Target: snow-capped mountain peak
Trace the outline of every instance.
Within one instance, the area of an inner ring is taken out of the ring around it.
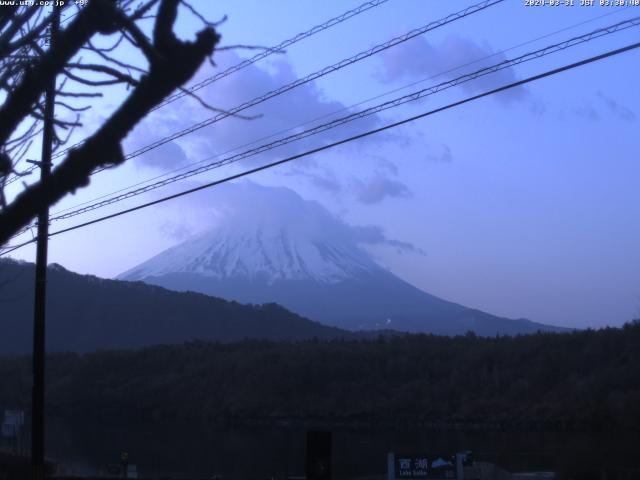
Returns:
[[[234,228],[230,226],[224,226],[187,241],[164,252],[122,275],[125,279],[141,279],[175,273],[190,273],[218,279],[243,277],[252,280],[259,279],[268,283],[283,279],[309,279],[326,283],[335,283],[363,272],[380,268],[357,245],[347,245],[311,238],[294,228],[269,229],[259,224],[250,229]]]
[[[241,278],[266,282],[270,284],[278,280],[294,280],[307,279],[325,283],[335,283],[364,273],[381,269],[353,238],[349,228],[316,203],[304,201],[291,191],[283,189],[268,205],[258,201],[250,208],[235,208],[228,204],[219,212],[220,220],[216,228],[188,240],[163,252],[120,276],[125,279],[142,279],[176,273],[196,274],[217,279]],[[286,197],[296,195],[295,199]]]

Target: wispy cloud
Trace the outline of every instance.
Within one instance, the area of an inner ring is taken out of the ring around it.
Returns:
[[[306,200],[290,187],[269,187],[248,180],[240,182],[223,184],[214,189],[200,192],[197,197],[184,197],[173,207],[180,211],[188,211],[190,218],[175,218],[162,226],[162,234],[178,241],[218,228],[226,223],[257,225],[265,221],[273,222],[284,225],[297,225],[309,234],[359,245],[380,245],[392,247],[401,252],[423,253],[420,248],[408,242],[388,237],[380,226],[370,225],[350,225],[315,201]]]
[[[356,178],[352,178],[351,182],[351,189],[357,201],[369,205],[378,203],[387,198],[407,198],[411,196],[410,190],[403,182],[385,175],[380,172],[376,172],[371,176],[365,179]]]
[[[382,69],[379,76],[382,81],[389,82],[413,80],[438,76],[433,81],[440,81],[457,77],[506,60],[504,53],[497,52],[486,42],[478,42],[459,35],[450,35],[438,44],[430,43],[425,37],[419,37],[397,48],[387,50],[381,54],[382,62]],[[512,68],[507,68],[460,85],[463,90],[470,93],[475,93],[487,90],[503,84],[514,82],[517,78]],[[506,104],[527,99],[530,95],[529,91],[523,87],[518,87],[501,93],[495,96],[497,101]]]
[[[187,222],[181,219],[176,221],[168,221],[161,226],[161,234],[173,240],[182,241],[190,237],[194,232],[193,227],[189,226]]]
[[[352,228],[354,239],[359,243],[369,245],[381,245],[393,247],[400,253],[414,253],[424,255],[425,253],[422,249],[411,243],[395,239],[388,238],[381,227],[377,226],[353,226]]]
[[[604,94],[602,91],[598,90],[594,98],[588,101],[584,100],[582,104],[572,109],[573,113],[581,117],[595,122],[600,121],[612,116],[616,119],[631,123],[636,121],[637,117],[635,113],[627,107],[619,103],[612,98]]]
[[[290,176],[299,176],[306,179],[312,186],[329,193],[338,194],[343,191],[343,186],[341,181],[337,177],[334,172],[326,168],[320,169],[321,168],[307,169],[299,168],[295,167],[284,174]]]
[[[580,117],[593,121],[599,121],[601,118],[601,116],[597,109],[591,104],[584,104],[573,108],[573,113]]]
[[[598,90],[597,95],[601,101],[612,114],[625,121],[630,122],[634,122],[637,118],[635,113],[630,109],[625,106],[621,105],[617,102],[611,98],[607,96],[602,92]]]
[[[427,160],[438,163],[449,163],[453,161],[453,157],[451,149],[448,145],[443,144],[441,149],[436,153],[431,153],[427,154]]]

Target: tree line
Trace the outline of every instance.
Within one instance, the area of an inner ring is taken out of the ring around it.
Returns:
[[[182,345],[150,347],[138,350],[104,351],[82,355],[69,353],[50,355],[47,366],[47,403],[49,415],[82,417],[89,421],[165,421],[186,420],[246,424],[312,424],[364,426],[458,426],[466,428],[607,430],[611,429],[640,430],[640,322],[636,321],[619,328],[578,331],[564,334],[548,333],[510,337],[481,338],[471,334],[454,337],[427,335],[381,336],[376,340],[350,340],[282,342],[249,340],[235,343],[190,342]],[[30,359],[26,357],[0,357],[0,405],[28,408],[30,395]]]

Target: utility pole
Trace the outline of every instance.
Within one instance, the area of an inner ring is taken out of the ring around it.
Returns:
[[[44,480],[45,473],[44,452],[44,395],[45,373],[45,355],[46,345],[45,341],[46,285],[49,224],[49,208],[44,202],[38,217],[34,312],[33,339],[33,368],[31,458],[33,480]],[[54,113],[56,85],[56,79],[54,75],[45,92],[44,122],[43,129],[42,154],[40,164],[41,176],[40,181],[45,186],[51,173],[51,162],[54,131]],[[58,6],[54,6],[52,19],[49,31],[49,49],[53,47],[59,27],[60,13]]]

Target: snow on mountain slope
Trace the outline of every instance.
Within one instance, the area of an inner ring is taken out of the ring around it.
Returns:
[[[249,208],[226,208],[222,214],[222,219],[218,227],[169,249],[137,267],[122,274],[119,278],[130,279],[141,279],[175,273],[190,273],[218,279],[243,277],[252,280],[259,279],[271,283],[277,280],[309,279],[324,283],[335,283],[365,272],[373,272],[380,269],[367,253],[358,246],[349,227],[332,217],[325,209],[314,203],[304,201],[289,189],[272,189],[277,190],[269,203],[257,201]],[[253,190],[243,185],[240,189]]]
[[[155,277],[171,273],[192,273],[220,279],[226,278],[243,277],[250,279],[261,278],[269,283],[282,279],[312,279],[319,282],[334,283],[362,272],[379,268],[370,258],[355,245],[346,246],[339,243],[310,238],[302,234],[297,226],[286,228],[263,224],[255,226],[253,230],[244,230],[236,225],[228,225],[199,236],[166,251],[122,275],[123,278],[138,278]]]

